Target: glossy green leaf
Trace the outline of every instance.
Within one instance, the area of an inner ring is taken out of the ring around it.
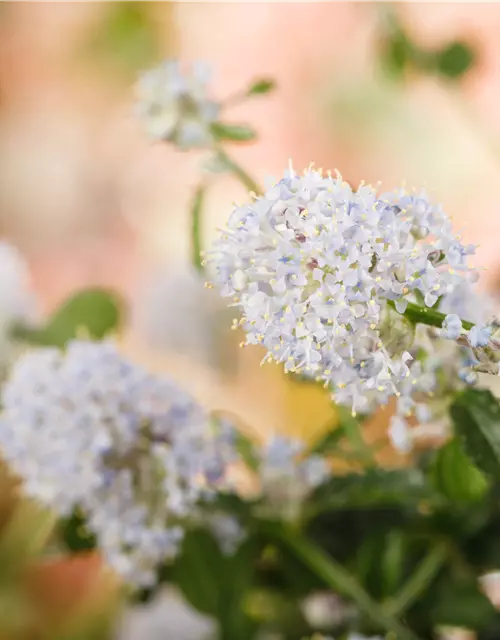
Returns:
[[[253,84],[251,86],[248,90],[247,94],[250,96],[255,95],[261,95],[266,94],[275,89],[276,85],[275,81],[271,79],[264,78],[257,81]]]
[[[471,69],[474,64],[476,56],[474,50],[464,42],[457,41],[449,44],[441,51],[436,54],[435,61],[436,70],[442,75],[452,80],[458,80]]]
[[[17,327],[15,331],[16,338],[32,345],[64,347],[68,341],[80,337],[99,340],[119,329],[123,319],[123,304],[115,294],[99,288],[93,288],[78,292],[65,301],[54,313],[44,328],[37,329],[22,327]]]
[[[222,141],[245,142],[255,140],[257,136],[255,131],[251,127],[244,125],[235,125],[218,122],[213,124],[211,128],[214,135],[218,140]]]
[[[436,454],[431,472],[431,476],[435,487],[449,499],[453,501],[462,502],[477,501],[483,498],[489,487],[488,481],[483,473],[472,462],[469,457],[464,451],[459,441],[455,437],[442,447]]]
[[[500,406],[498,400],[489,390],[467,389],[457,396],[451,407],[451,414],[453,421],[456,435],[460,438],[466,452],[479,468],[496,478],[500,478]]]

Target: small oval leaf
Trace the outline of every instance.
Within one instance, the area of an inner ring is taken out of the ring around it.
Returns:
[[[213,123],[211,128],[214,135],[218,140],[225,141],[246,142],[256,139],[256,132],[250,127],[246,125],[235,125],[216,122],[218,123]]]
[[[451,407],[451,413],[456,433],[463,443],[465,451],[477,465],[481,469],[496,478],[500,478],[500,405],[498,400],[489,390],[467,389],[457,396]]]

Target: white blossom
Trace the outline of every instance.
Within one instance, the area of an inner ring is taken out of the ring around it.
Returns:
[[[191,397],[169,380],[153,376],[123,358],[113,343],[98,343],[74,341],[63,352],[50,348],[27,353],[18,361],[4,390],[0,434],[0,447],[7,461],[24,482],[24,491],[65,517],[78,507],[85,517],[88,529],[97,536],[98,544],[111,566],[130,583],[148,586],[155,582],[155,569],[159,563],[175,555],[183,533],[183,523],[211,488],[223,485],[226,465],[235,457],[228,429],[214,431],[206,413]]]
[[[217,540],[223,553],[227,555],[233,555],[243,541],[246,537],[246,532],[236,517],[230,514],[220,512],[212,513],[204,513],[203,522],[208,528]]]
[[[184,73],[178,60],[167,60],[160,66],[141,75],[136,86],[137,113],[151,139],[172,142],[182,150],[211,147],[214,140],[211,127],[220,112],[220,104],[210,99],[208,93],[208,84],[211,73],[209,67],[203,63],[194,64],[189,73]]]
[[[327,462],[322,456],[307,453],[305,444],[301,441],[275,435],[259,451],[259,478],[265,504],[273,510],[277,509],[287,518],[293,519],[300,508],[300,504],[307,495],[327,479],[332,474]]]
[[[476,324],[468,332],[467,337],[470,344],[473,348],[482,347],[487,346],[490,340],[492,332],[492,328],[487,326],[480,325]]]
[[[449,339],[456,340],[460,336],[462,329],[462,322],[458,315],[454,314],[448,314],[443,322],[441,335]]]
[[[315,376],[333,389],[336,403],[349,405],[356,411],[365,411],[397,394],[410,378],[415,364],[411,353],[412,335],[407,323],[396,329],[408,302],[418,293],[429,307],[473,274],[467,264],[468,256],[475,251],[472,245],[464,246],[453,233],[450,220],[440,207],[430,203],[424,193],[391,192],[379,195],[371,186],[361,185],[356,191],[340,178],[309,169],[300,177],[291,170],[262,197],[234,210],[224,231],[207,258],[215,268],[215,283],[242,313],[241,323],[247,333],[247,344],[263,344],[267,350],[266,360],[284,363],[285,370]]]

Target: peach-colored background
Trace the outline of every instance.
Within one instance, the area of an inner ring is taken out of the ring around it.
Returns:
[[[257,144],[235,148],[234,155],[261,183],[268,176],[279,176],[291,157],[297,169],[312,162],[327,168],[338,168],[349,181],[381,181],[389,187],[406,181],[417,186],[424,184],[445,206],[468,241],[479,244],[477,263],[487,267],[481,286],[495,288],[500,270],[499,231],[500,125],[495,117],[500,99],[500,5],[489,4],[419,3],[397,5],[400,16],[418,41],[432,45],[463,37],[476,46],[480,62],[456,91],[434,78],[413,77],[403,85],[390,83],[377,66],[376,49],[382,5],[373,3],[203,3],[145,3],[159,35],[161,56],[173,55],[189,62],[200,58],[214,64],[213,95],[222,98],[248,85],[255,77],[272,76],[279,84],[276,93],[236,107],[226,115],[231,121],[252,123],[261,135]],[[111,285],[133,300],[152,267],[160,264],[172,278],[188,266],[187,205],[199,176],[200,154],[182,154],[162,145],[150,145],[132,116],[132,76],[125,80],[107,63],[79,58],[79,46],[100,26],[111,3],[34,2],[3,4],[0,26],[0,232],[20,246],[29,260],[43,309],[50,310],[74,288],[91,284]],[[259,430],[282,429],[309,434],[331,416],[327,397],[316,389],[293,386],[275,367],[258,368],[260,352],[230,348],[228,358],[238,363],[234,373],[224,376],[191,353],[170,353],[147,347],[140,332],[127,330],[123,347],[152,367],[166,371],[186,384],[213,407],[233,410]],[[240,185],[224,176],[210,190],[204,226],[207,243],[214,235],[215,227],[224,223],[234,201],[246,196]],[[169,301],[173,314],[178,313],[174,300]]]

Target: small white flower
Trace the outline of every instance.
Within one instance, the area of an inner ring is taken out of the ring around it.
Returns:
[[[467,335],[468,340],[470,344],[473,348],[483,347],[487,346],[489,342],[491,337],[492,331],[491,327],[482,325],[475,324],[469,331]]]
[[[233,555],[247,535],[237,518],[230,514],[222,513],[208,513],[203,515],[203,524],[206,525],[217,540],[223,553],[227,555]]]
[[[443,322],[441,334],[443,337],[448,338],[452,340],[456,340],[460,336],[462,329],[462,323],[458,315],[454,314],[448,314]]]
[[[177,60],[168,60],[157,68],[145,72],[140,78],[136,86],[137,108],[138,117],[142,120],[149,135],[156,140],[172,142],[182,149],[211,147],[214,140],[211,128],[219,113],[220,105],[208,98],[207,87],[211,75],[207,66],[201,63],[193,65],[190,73],[183,73]]]
[[[408,453],[412,447],[412,440],[409,425],[402,417],[396,415],[391,418],[389,429],[389,436],[394,447],[401,453]]]
[[[122,357],[112,343],[75,342],[69,344],[64,354],[53,348],[26,353],[17,363],[3,393],[3,414],[0,419],[0,447],[5,458],[24,483],[24,491],[64,516],[78,508],[83,512],[89,529],[97,536],[99,546],[110,565],[130,583],[149,587],[155,582],[157,565],[175,555],[183,535],[182,519],[190,514],[213,487],[224,481],[225,465],[236,457],[225,433],[215,433],[204,410],[172,382],[151,375]]]
[[[280,436],[275,436],[261,449],[260,456],[259,476],[265,501],[274,509],[280,509],[285,513],[285,517],[293,518],[303,499],[312,491],[326,480],[331,472],[325,459],[317,454],[307,455],[305,446],[302,442]]]

